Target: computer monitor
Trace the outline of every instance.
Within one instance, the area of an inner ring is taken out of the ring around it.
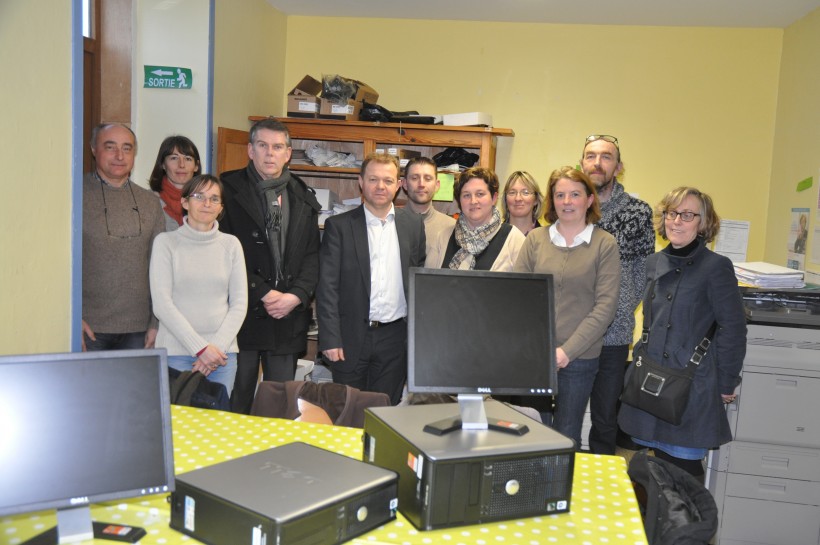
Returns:
[[[91,520],[89,505],[93,503],[169,492],[174,489],[174,470],[166,351],[156,349],[6,356],[0,356],[0,516],[52,509],[57,509],[57,527],[33,539],[33,543],[62,543],[108,536],[111,526]],[[131,536],[138,540],[140,529],[135,529]]]
[[[496,428],[495,423],[487,421],[483,403],[483,395],[511,395],[548,396],[556,394],[557,376],[555,358],[555,325],[552,275],[545,274],[412,268],[410,272],[408,311],[408,391],[412,393],[434,393],[457,394],[461,411],[461,421],[441,422],[426,431],[442,433],[456,429],[479,429]],[[503,423],[499,430],[520,433],[527,430]]]

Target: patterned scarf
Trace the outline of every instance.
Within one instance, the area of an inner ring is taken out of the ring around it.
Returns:
[[[162,188],[160,192],[160,198],[165,204],[165,212],[181,226],[182,225],[183,211],[181,200],[181,190],[168,180],[167,176],[164,176],[162,180]]]
[[[474,229],[470,227],[464,214],[460,215],[455,227],[455,238],[457,243],[460,248],[450,261],[449,266],[450,269],[458,269],[461,264],[465,259],[469,261],[469,269],[473,271],[475,264],[475,257],[483,252],[487,247],[493,233],[497,232],[501,224],[501,218],[499,210],[494,207],[493,210],[492,218],[489,222]]]

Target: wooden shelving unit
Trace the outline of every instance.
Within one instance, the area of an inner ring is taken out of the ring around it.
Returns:
[[[462,127],[311,119],[286,117],[277,119],[288,126],[294,151],[303,150],[314,143],[328,150],[354,154],[359,160],[378,149],[396,147],[420,152],[424,156],[431,157],[449,147],[461,147],[479,155],[478,166],[495,169],[497,137],[513,137],[515,133],[511,129],[475,127]],[[338,194],[341,199],[357,197],[360,192],[356,183],[358,168],[318,167],[293,159],[288,167],[313,187],[330,189]],[[221,173],[225,171],[244,167],[248,160],[247,151],[248,131],[219,127],[217,142],[217,171]],[[260,116],[249,116],[251,122],[265,118]]]

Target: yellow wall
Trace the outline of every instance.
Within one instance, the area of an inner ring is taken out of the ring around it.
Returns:
[[[379,103],[392,110],[416,109],[425,114],[484,111],[492,114],[495,126],[514,129],[515,139],[500,139],[498,171],[503,180],[512,170],[528,169],[543,183],[551,170],[565,164],[577,164],[585,135],[602,131],[620,138],[627,172],[624,179],[626,187],[654,205],[666,191],[681,184],[695,185],[711,194],[722,217],[752,221],[749,260],[763,258],[782,31],[775,29],[724,29],[565,25],[305,17],[288,17],[285,87],[293,86],[305,73],[320,78],[323,74],[337,73],[367,82],[380,92]]]
[[[70,2],[31,2],[27,0],[3,0],[0,4],[0,65],[4,71],[0,83],[0,102],[3,106],[3,118],[0,124],[0,155],[3,159],[2,198],[0,202],[0,353],[25,353],[66,351],[70,349],[71,223],[71,109]],[[36,21],[36,33],[29,23]]]
[[[215,24],[213,138],[216,146],[216,129],[221,126],[246,130],[250,125],[247,119],[249,115],[284,115],[283,97],[291,88],[284,89],[284,72],[287,29],[287,19],[282,13],[274,9],[264,0],[215,0]],[[214,152],[213,166],[217,165]]]
[[[767,233],[765,261],[785,265],[789,227],[791,220],[790,208],[811,208],[811,214],[808,245],[809,253],[814,237],[813,231],[818,225],[815,213],[817,209],[820,161],[820,52],[820,10],[818,10],[787,28],[784,36],[779,91],[768,216],[770,228]],[[808,191],[796,192],[796,182],[809,177],[813,177],[813,185]],[[811,264],[807,259],[805,268],[820,273],[820,266]]]

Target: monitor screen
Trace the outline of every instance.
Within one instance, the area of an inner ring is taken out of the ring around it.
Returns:
[[[551,395],[556,394],[555,337],[552,275],[541,274],[411,268],[408,308],[408,391],[415,392],[470,394]]]
[[[166,350],[124,350],[118,351],[10,356],[0,356],[0,511],[0,515],[52,509],[74,508],[97,502],[173,491],[174,473]]]

